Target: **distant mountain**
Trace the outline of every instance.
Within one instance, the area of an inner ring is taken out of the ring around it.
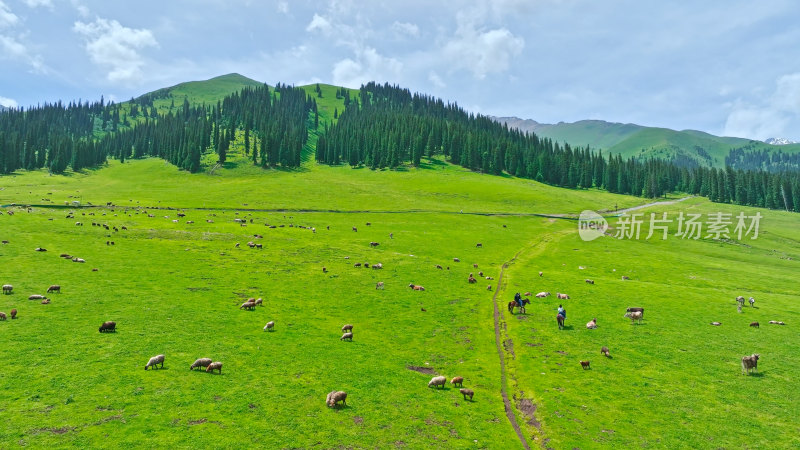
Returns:
[[[769,138],[764,141],[764,142],[771,145],[785,145],[796,144],[799,142],[789,140],[785,138]]]
[[[749,151],[764,151],[771,152],[779,149],[784,152],[793,153],[800,152],[800,145],[789,141],[779,147],[764,142],[734,137],[722,137],[695,130],[686,130],[678,131],[665,128],[649,127],[633,124],[616,123],[599,120],[584,120],[572,123],[543,124],[530,119],[526,120],[513,117],[493,117],[493,119],[524,131],[530,131],[561,143],[568,143],[574,147],[589,147],[625,157],[657,158],[670,160],[680,165],[691,166],[724,167],[726,158],[732,148],[745,148]]]

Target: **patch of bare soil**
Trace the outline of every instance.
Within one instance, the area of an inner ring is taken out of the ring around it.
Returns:
[[[533,426],[540,430],[541,426],[540,422],[535,418],[535,414],[537,407],[531,400],[524,398],[519,400],[517,405],[519,410],[524,414],[527,420],[526,421],[528,424]]]
[[[437,373],[432,368],[424,367],[410,365],[406,367],[408,368],[406,369],[410,370],[425,374],[433,374]]]

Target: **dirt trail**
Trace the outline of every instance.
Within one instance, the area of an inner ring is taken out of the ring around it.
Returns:
[[[507,417],[518,436],[522,445],[527,450],[531,449],[517,421],[516,415],[508,395],[507,378],[505,364],[505,357],[500,327],[500,317],[501,315],[497,299],[501,289],[505,269],[516,260],[523,250],[520,250],[512,259],[503,264],[497,282],[497,287],[493,296],[494,314],[494,322],[496,342],[496,346],[500,362],[501,374],[501,392]]]
[[[673,204],[684,201],[691,198],[694,198],[694,196],[689,196],[674,200],[653,202],[646,204],[628,208],[619,210],[614,213],[617,215],[622,214],[654,206],[663,205],[668,205]]]

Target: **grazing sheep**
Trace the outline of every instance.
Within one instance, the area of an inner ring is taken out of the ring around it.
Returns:
[[[59,255],[62,258],[69,259],[73,258],[71,257],[73,256],[66,253],[63,253]]]
[[[446,383],[446,377],[442,376],[437,376],[432,378],[428,384],[428,387],[435,386],[440,386],[440,388],[444,388],[444,387]]]
[[[85,261],[84,259],[75,257],[75,258],[72,259],[73,262],[81,263],[85,263]]]
[[[769,324],[772,324],[785,325],[785,323],[780,321],[771,320],[770,319]]]
[[[451,384],[458,387],[463,387],[463,382],[464,378],[459,376],[457,376],[451,379]]]
[[[458,258],[453,258],[453,261],[456,262],[460,262],[460,259]]]
[[[481,271],[479,271],[478,274],[480,277],[484,277],[484,273]]]
[[[468,283],[473,284],[473,283],[477,283],[477,279],[470,275],[470,277],[468,279]]]
[[[590,361],[583,361],[583,360],[579,362],[584,370],[589,369],[590,369]]]
[[[541,277],[543,276],[543,272],[541,270],[539,273],[540,278]]]
[[[41,302],[41,304],[50,304],[51,302],[49,298],[44,298]]]
[[[160,368],[163,368],[165,356],[162,354],[160,354],[149,359],[148,363],[144,366],[147,371],[148,367],[152,367],[155,369],[156,365],[160,364]]]
[[[247,301],[241,305],[239,309],[253,310],[255,307],[255,302],[253,302]]]
[[[608,348],[605,346],[604,345],[601,349],[601,354],[602,354],[607,357],[610,358],[610,356]]]
[[[257,243],[256,245],[255,243],[255,248],[261,250],[259,249],[263,249],[263,245],[261,243]]]
[[[115,332],[116,323],[113,321],[105,321],[99,328],[99,332],[103,333],[104,332]]]
[[[343,331],[341,332],[352,332],[353,328],[353,325],[351,324],[347,324],[343,326],[341,330]]]
[[[355,232],[357,232],[357,228],[356,227],[352,227],[352,231]]]
[[[201,358],[197,360],[190,366],[190,370],[193,370],[194,368],[201,367],[208,367],[211,363],[212,365],[212,360],[209,358]]]
[[[16,309],[12,309],[10,312],[11,320],[16,319],[17,311]]]
[[[626,310],[626,312],[641,312],[643,315],[644,309],[643,307],[628,307]]]
[[[0,320],[4,320],[3,321],[7,319],[7,317],[5,313],[4,312],[0,312]]]
[[[443,267],[441,265],[437,264],[435,267],[440,270],[443,270]]]
[[[597,327],[596,318],[593,318],[591,321],[586,324],[586,328],[589,329],[596,329]]]
[[[46,252],[47,250],[43,248],[39,247],[38,246],[35,250],[35,251],[40,252]]]
[[[7,284],[6,284],[2,286],[3,295],[4,294],[11,294],[13,290],[13,285]]]
[[[570,299],[570,296],[566,294],[558,293],[557,294],[557,298],[560,299]]]
[[[353,337],[353,333],[351,332],[346,332],[348,333],[344,333],[341,337],[340,340],[348,340],[352,342]]]
[[[61,293],[60,289],[61,289],[60,285],[52,285],[47,289],[47,293],[56,292]]]
[[[261,298],[256,298],[253,303],[257,306],[262,306],[263,308],[263,299]]]
[[[478,264],[473,264],[473,268],[477,268],[476,269],[478,268]]]
[[[362,263],[356,263],[355,262],[354,267],[361,267]]]
[[[710,324],[714,326],[720,326],[721,324],[721,322],[711,322]]]
[[[36,294],[32,295],[30,295],[28,299],[31,300],[41,300],[45,298],[44,296]]]
[[[757,371],[757,363],[759,359],[760,355],[758,354],[753,354],[751,355],[742,357],[742,369],[743,373],[748,374],[752,370]]]
[[[7,240],[2,240],[2,244],[9,244],[9,241]]]
[[[322,268],[322,272],[325,273],[327,273],[327,268],[323,266]]]
[[[527,292],[523,295],[525,296],[529,296],[528,297],[532,295],[532,294],[531,292]]]
[[[94,272],[96,272],[100,269],[96,268],[93,268],[92,271]]]
[[[588,284],[590,284],[594,285],[594,280],[588,279],[587,279],[584,281]]]
[[[540,298],[544,298],[549,296],[552,294],[549,292],[538,292],[535,297]]]
[[[741,306],[743,306],[745,302],[745,298],[742,296],[737,296],[736,298],[736,302]]]
[[[750,327],[760,328],[759,327],[759,322],[752,322],[751,324],[750,322]]]
[[[380,263],[372,265],[372,268],[375,269],[382,269],[383,267],[382,263]]]
[[[468,396],[470,401],[474,400],[473,399],[474,393],[475,392],[470,389],[466,388],[459,389],[459,391],[464,397],[464,401],[465,399],[466,401]]]
[[[377,282],[376,286],[376,290],[379,289],[384,289],[384,282],[380,281],[381,282]]]
[[[425,290],[424,287],[411,283],[410,285],[409,283],[409,288],[414,289],[412,290],[423,291]]]
[[[326,402],[329,407],[335,407],[337,403],[342,402],[343,405],[346,406],[347,393],[343,391],[334,391],[330,393],[329,392]]]
[[[749,298],[749,303],[751,307],[754,307],[755,299],[752,297]]]
[[[213,373],[213,370],[218,370],[219,374],[221,374],[222,367],[222,363],[220,362],[214,362],[212,363],[211,363],[207,366],[206,371],[208,373]]]
[[[271,321],[267,323],[263,329],[265,330],[263,331],[274,331],[274,325],[275,325],[274,321]]]
[[[627,276],[624,276],[624,275],[620,278],[623,280],[629,280],[631,279]]]
[[[627,317],[631,319],[633,325],[637,320],[640,324],[643,317],[643,312],[641,311],[631,311],[626,313],[623,317]]]

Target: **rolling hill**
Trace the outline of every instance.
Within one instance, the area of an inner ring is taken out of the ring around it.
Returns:
[[[600,120],[586,120],[570,123],[546,124],[514,117],[494,117],[494,119],[525,131],[531,131],[537,134],[573,146],[588,147],[627,157],[658,158],[672,160],[681,165],[698,165],[712,167],[724,167],[726,157],[731,149],[748,146],[748,151],[780,151],[784,153],[793,153],[800,152],[800,144],[780,145],[772,145],[759,141],[733,137],[722,137],[695,130],[687,130],[677,131],[672,129],[608,122]]]

